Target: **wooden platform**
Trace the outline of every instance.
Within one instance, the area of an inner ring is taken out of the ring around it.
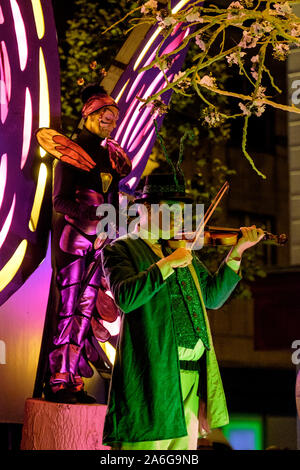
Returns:
[[[82,404],[71,405],[48,402],[41,399],[27,399],[25,404],[24,421],[21,445],[21,450],[92,450],[111,449],[102,445],[102,439],[103,427],[106,410],[106,405],[92,404],[88,405]]]

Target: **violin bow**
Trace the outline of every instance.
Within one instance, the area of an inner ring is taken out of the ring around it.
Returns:
[[[203,218],[199,224],[196,230],[196,235],[194,240],[191,245],[190,250],[193,250],[194,247],[203,233],[205,225],[206,225],[213,214],[216,208],[229,188],[229,184],[226,180],[225,182],[221,188],[213,199],[209,207],[205,213]]]

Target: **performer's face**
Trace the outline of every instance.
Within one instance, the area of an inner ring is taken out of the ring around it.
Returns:
[[[140,211],[140,223],[141,227],[149,229],[151,228],[151,232],[159,232],[159,237],[166,238],[173,238],[180,229],[182,229],[182,219],[184,206],[184,202],[172,201],[168,201],[160,201],[159,206],[158,204],[152,205],[149,203],[144,204],[147,210],[144,212]]]
[[[93,113],[88,116],[85,123],[86,128],[91,132],[97,135],[102,138],[106,138],[110,136],[111,133],[116,126],[116,123],[119,117],[119,113],[116,107],[112,106],[107,106],[109,107],[101,108],[100,110]]]
[[[169,227],[164,227],[163,213],[161,210],[159,215],[160,217],[159,221],[160,235],[164,239],[170,233],[170,238],[174,237],[182,226],[182,216],[183,212],[184,204],[183,202],[173,201],[160,201],[160,208],[163,207],[166,212],[166,217],[170,216],[169,223]],[[169,228],[171,230],[168,234]]]

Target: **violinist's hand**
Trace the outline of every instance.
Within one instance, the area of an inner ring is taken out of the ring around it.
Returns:
[[[234,251],[241,257],[244,251],[253,246],[257,244],[264,236],[264,232],[261,228],[257,228],[255,227],[257,226],[253,225],[249,227],[241,227],[240,229],[242,233],[242,236],[238,241],[233,250]]]
[[[183,247],[181,247],[176,249],[173,253],[166,257],[165,256],[165,261],[168,262],[169,266],[173,268],[180,268],[185,267],[191,263],[192,261],[192,256],[191,251]]]

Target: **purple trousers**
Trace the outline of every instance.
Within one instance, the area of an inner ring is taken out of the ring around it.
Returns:
[[[57,285],[60,292],[60,306],[58,314],[57,330],[53,340],[53,349],[49,356],[49,362],[51,374],[50,384],[54,392],[65,387],[78,391],[84,387],[82,377],[91,377],[94,373],[88,362],[96,363],[99,359],[101,351],[98,341],[106,342],[110,337],[110,332],[102,325],[101,318],[96,306],[99,289],[104,289],[101,263],[97,268],[81,296],[79,295],[84,281],[97,258],[97,254],[93,247],[93,237],[86,235],[77,227],[70,223],[66,223],[62,231],[59,241],[59,247],[56,254],[56,258],[59,268],[57,274]],[[112,319],[117,317],[117,309],[112,301],[110,307]]]

